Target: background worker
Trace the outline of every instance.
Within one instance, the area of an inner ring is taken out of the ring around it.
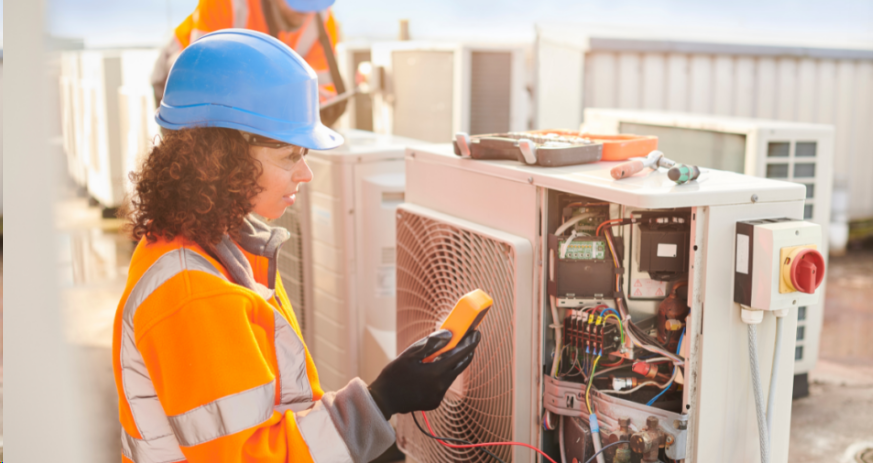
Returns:
[[[339,391],[324,392],[277,270],[276,259],[289,231],[264,224],[249,213],[275,220],[294,202],[298,186],[313,179],[304,157],[309,149],[332,149],[343,143],[342,137],[319,122],[317,75],[296,53],[273,37],[254,31],[231,29],[208,34],[182,51],[168,78],[165,96],[155,118],[164,131],[161,143],[153,148],[140,169],[132,177],[136,187],[129,216],[134,237],[140,240],[131,260],[127,285],[116,314],[113,343],[113,367],[119,399],[123,461],[136,463],[205,462],[268,462],[367,463],[380,455],[395,441],[394,431],[388,421],[393,414],[437,408],[453,380],[470,364],[481,335],[470,332],[459,345],[429,364],[421,361],[448,344],[452,334],[442,329],[419,341],[397,356],[369,386],[357,377]]]
[[[205,34],[227,28],[238,28],[254,30],[272,35],[293,49],[316,71],[318,77],[320,101],[324,101],[336,96],[335,80],[339,78],[338,70],[331,71],[331,65],[335,67],[334,48],[339,38],[338,26],[330,9],[335,0],[199,0],[197,7],[175,30],[172,38],[159,55],[151,79],[154,90],[156,104],[160,104],[169,70],[181,51]],[[339,107],[322,115],[328,126],[342,113]]]

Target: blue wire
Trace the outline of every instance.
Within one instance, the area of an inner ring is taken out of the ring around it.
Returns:
[[[668,390],[672,386],[673,380],[672,378],[667,386],[658,394],[649,401],[646,405],[650,406]],[[676,353],[679,354],[684,337],[685,330],[684,328],[681,334]],[[677,367],[674,364],[674,374]]]
[[[607,312],[613,312],[621,321],[621,317],[620,315],[615,309],[611,308],[610,308],[603,309],[603,314],[605,314]]]
[[[679,342],[677,348],[676,354],[678,355],[680,353],[682,344],[684,337],[685,330],[683,327],[683,332],[681,333]]]

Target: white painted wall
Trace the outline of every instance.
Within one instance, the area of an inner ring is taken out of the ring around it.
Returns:
[[[0,217],[2,217],[3,211],[3,190],[2,186],[3,172],[3,124],[1,119],[0,122]],[[3,72],[2,49],[0,49],[0,107],[2,107],[3,83]]]

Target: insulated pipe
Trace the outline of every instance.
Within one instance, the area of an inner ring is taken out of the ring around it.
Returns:
[[[767,432],[768,436],[772,436],[772,424],[775,406],[776,388],[779,366],[780,366],[781,348],[783,336],[784,318],[777,315],[776,320],[776,337],[773,363],[771,373],[767,405],[766,422]]]
[[[559,443],[560,455],[561,463],[566,463],[566,453],[564,431],[564,423],[565,417],[560,415],[559,420]]]
[[[761,463],[770,463],[769,438],[766,416],[765,418],[765,406],[758,362],[757,333],[757,324],[748,324],[748,332],[749,354],[754,397],[759,434],[761,458]]]
[[[550,307],[553,320],[553,325],[555,332],[555,340],[556,344],[554,357],[553,361],[552,376],[557,378],[563,347],[561,324],[558,318],[558,313],[556,305],[556,299],[554,296],[550,296]]]
[[[592,413],[589,416],[589,424],[592,436],[592,439],[596,455],[596,459],[598,463],[605,463],[604,457],[601,451],[602,446],[601,443],[599,424],[597,419],[596,414]]]

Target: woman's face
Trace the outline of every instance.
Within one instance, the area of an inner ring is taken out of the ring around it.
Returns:
[[[295,153],[300,147],[288,146],[280,148],[272,148],[260,146],[249,146],[249,154],[262,164],[262,172],[258,179],[258,184],[263,190],[252,200],[254,207],[252,211],[268,219],[277,219],[283,215],[286,208],[294,203],[299,185],[312,180],[313,174],[299,152]]]

